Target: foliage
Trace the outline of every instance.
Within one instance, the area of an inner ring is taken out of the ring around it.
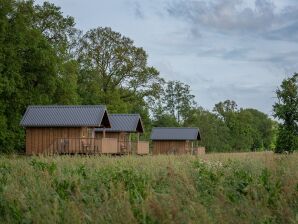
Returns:
[[[227,127],[229,131],[230,136],[229,140],[229,144],[232,149],[239,151],[244,150],[244,151],[251,150],[266,149],[270,149],[274,138],[273,123],[271,119],[265,114],[255,109],[244,109],[242,108],[238,109],[235,101],[228,100],[216,104],[213,111],[215,112],[219,119],[223,121]]]
[[[168,119],[171,117],[176,119],[176,124],[182,124],[189,114],[190,109],[191,109],[196,105],[194,100],[195,96],[190,93],[190,86],[186,84],[179,81],[169,81],[165,83],[165,84],[161,95],[155,109],[156,114],[155,118],[157,122],[160,118],[158,117],[167,117]],[[169,120],[172,124],[174,122]]]
[[[155,223],[296,223],[298,206],[298,173],[296,167],[298,160],[297,153],[291,156],[268,153],[221,153],[204,155],[200,158],[193,156],[184,156],[124,157],[120,158],[103,156],[99,157],[34,157],[4,156],[0,158],[0,223]]]
[[[156,113],[155,118],[152,123],[154,127],[179,127],[180,125],[177,121],[175,117],[173,115],[167,114],[157,114]]]
[[[230,131],[225,122],[217,117],[215,114],[201,108],[197,108],[190,111],[190,115],[185,122],[183,126],[199,127],[202,139],[199,143],[200,145],[205,146],[208,152],[216,151],[220,152],[229,151],[233,151],[231,144],[231,138]]]
[[[34,20],[33,27],[39,30],[54,50],[57,59],[55,64],[56,68],[56,90],[55,94],[53,98],[53,102],[59,104],[78,104],[77,82],[78,68],[78,64],[76,60],[74,60],[73,49],[77,41],[77,39],[80,33],[75,27],[74,17],[68,16],[64,17],[59,7],[58,7],[53,4],[48,2],[44,2],[43,5],[34,5]]]
[[[284,79],[280,87],[276,92],[278,102],[273,105],[274,116],[283,122],[279,125],[276,147],[276,152],[280,153],[284,151],[292,152],[298,149],[298,74],[294,74],[291,78]]]
[[[56,66],[57,58],[53,49],[41,32],[34,27],[34,11],[32,2],[1,1],[0,11],[0,22],[1,26],[0,39],[0,81],[1,85],[0,96],[0,111],[1,123],[0,130],[1,134],[0,145],[0,151],[10,151],[15,148],[18,149],[23,145],[24,134],[22,130],[19,126],[20,119],[25,109],[28,104],[47,104],[52,103],[52,99],[55,93],[56,87]]]
[[[103,28],[99,27],[99,28],[89,30],[79,41],[79,45],[77,51],[77,57],[80,65],[79,86],[81,96],[84,103],[96,103],[100,102],[109,106],[112,102],[109,102],[111,96],[117,97],[119,104],[128,104],[131,102],[131,98],[138,94],[142,97],[150,96],[156,94],[155,87],[159,85],[160,80],[158,71],[154,68],[147,65],[147,53],[141,48],[135,47],[132,40],[108,28]]]

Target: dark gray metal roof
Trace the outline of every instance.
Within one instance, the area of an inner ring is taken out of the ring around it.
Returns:
[[[172,127],[174,128],[168,127],[155,127],[157,128],[153,128],[151,134],[151,140],[200,140],[200,133],[198,128],[182,128]]]
[[[140,115],[138,114],[109,114],[109,119],[111,124],[111,128],[104,129],[108,132],[139,132],[143,133],[143,126]],[[103,130],[103,128],[96,128],[95,131],[100,132],[104,131]]]
[[[45,106],[29,106],[26,111],[20,123],[21,126],[28,127],[91,127],[110,126],[105,106],[101,105],[82,105],[72,106],[49,105]]]

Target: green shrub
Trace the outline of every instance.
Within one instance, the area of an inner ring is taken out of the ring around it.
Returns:
[[[57,168],[56,164],[52,162],[50,163],[46,163],[41,161],[35,160],[37,159],[32,159],[30,163],[30,164],[34,169],[43,171],[47,171],[52,175],[55,171]]]

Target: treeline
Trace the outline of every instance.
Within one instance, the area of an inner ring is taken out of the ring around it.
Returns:
[[[83,33],[75,27],[74,18],[63,15],[59,7],[46,2],[42,5],[37,5],[32,1],[1,0],[0,5],[0,152],[8,152],[24,150],[24,130],[18,125],[27,105],[59,104],[106,104],[110,113],[140,113],[147,130],[143,137],[148,139],[152,126],[196,126],[200,128],[203,140],[201,144],[211,151],[256,150],[274,148],[275,124],[265,113],[252,109],[238,109],[235,102],[229,100],[216,104],[212,113],[198,106],[189,86],[179,81],[165,81],[154,67],[148,66],[147,61],[148,54],[141,48],[135,46],[132,40],[108,28],[99,27]]]

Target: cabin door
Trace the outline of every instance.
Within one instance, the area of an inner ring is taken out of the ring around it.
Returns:
[[[119,135],[119,140],[120,152],[128,152],[128,137],[127,133],[123,132],[122,131]]]
[[[172,154],[176,154],[178,150],[177,145],[177,143],[173,141],[170,141],[169,144],[169,152],[167,153]]]

